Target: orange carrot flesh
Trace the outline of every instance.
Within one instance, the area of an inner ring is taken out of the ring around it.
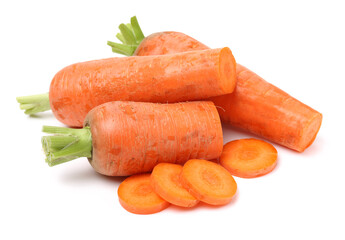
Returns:
[[[90,127],[92,138],[92,156],[89,160],[93,168],[98,172],[105,175],[114,176],[125,176],[152,171],[155,165],[162,162],[182,164],[192,158],[214,159],[220,157],[223,146],[223,139],[221,123],[217,110],[213,103],[209,101],[199,101],[169,104],[115,101],[103,104],[95,108],[88,113],[85,121],[85,125]]]
[[[180,178],[183,186],[194,196],[201,201],[202,201],[211,205],[223,205],[229,203],[234,196],[237,189],[237,185],[234,179],[228,171],[220,165],[210,161],[204,160],[193,159],[188,161],[187,161],[183,167]]]
[[[222,121],[256,134],[274,142],[295,150],[302,153],[314,141],[321,125],[323,115],[289,95],[273,85],[267,82],[256,74],[237,63],[237,83],[236,90],[232,94],[211,98],[215,105],[220,107],[219,111]]]
[[[55,75],[50,86],[49,99],[51,108],[56,118],[66,125],[74,127],[81,127],[87,113],[93,108],[101,104],[111,101],[130,101],[164,103],[205,99],[209,97],[231,93],[234,89],[236,81],[236,62],[229,48],[214,49],[194,51],[165,55],[138,57],[112,58],[73,64],[63,69]]]
[[[152,188],[150,182],[150,174],[139,174],[137,175],[133,175],[127,178],[119,185],[118,192],[119,201],[123,208],[132,213],[139,214],[151,214],[159,212],[167,208],[170,204],[155,193]]]
[[[232,125],[258,135],[276,143],[297,151],[302,152],[311,145],[316,137],[321,125],[322,119],[322,114],[297,100],[275,86],[267,82],[256,74],[239,64],[236,64],[237,85],[233,93],[225,95],[209,98],[217,105],[222,122]],[[144,56],[164,54],[170,54],[185,51],[208,49],[208,47],[200,42],[185,34],[177,32],[163,32],[150,35],[144,39],[133,54],[139,56]]]
[[[242,139],[236,140],[229,142],[224,146],[222,154],[220,158],[220,164],[225,168],[233,175],[238,177],[247,178],[253,178],[265,175],[272,171],[276,167],[277,163],[277,150],[270,144],[264,141],[256,139],[250,138],[248,139]]]
[[[161,163],[156,165],[153,170],[151,174],[151,184],[154,190],[157,194],[168,202],[177,206],[186,207],[192,207],[196,205],[199,201],[185,189],[182,185],[180,181],[180,176],[182,169],[181,165],[166,163]]]

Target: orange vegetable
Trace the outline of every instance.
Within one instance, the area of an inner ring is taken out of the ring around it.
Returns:
[[[180,181],[180,175],[182,170],[182,166],[177,164],[165,163],[161,163],[156,165],[153,170],[151,174],[151,184],[155,192],[164,199],[169,202],[175,205],[183,207],[192,207],[196,205],[199,201],[185,189],[182,185]]]
[[[123,208],[132,213],[139,214],[151,214],[159,212],[167,208],[170,204],[155,193],[152,188],[150,182],[150,174],[137,174],[127,178],[119,185],[118,192],[119,201]]]
[[[237,189],[237,185],[235,181],[229,172],[219,164],[205,160],[192,159],[186,162],[183,167],[180,178],[183,186],[194,196],[201,201],[213,205],[223,205],[229,203],[235,195]]]
[[[214,97],[210,99],[215,103],[218,109],[222,122],[227,123],[250,132],[256,134],[269,140],[300,152],[304,151],[315,139],[321,125],[322,119],[322,115],[315,110],[299,101],[273,85],[267,82],[256,74],[247,69],[238,63],[236,69],[237,79],[237,86],[232,94]],[[166,54],[170,54],[185,51],[208,49],[208,47],[187,35],[177,32],[162,32],[153,34],[143,39],[135,50],[134,55],[139,56],[144,56]],[[114,47],[111,42],[107,44],[112,46],[114,51]]]
[[[53,79],[50,86],[49,99],[47,95],[40,95],[16,98],[21,104],[21,108],[26,109],[26,113],[32,114],[50,107],[57,119],[68,126],[77,127],[82,127],[86,114],[93,108],[101,104],[112,101],[162,102],[161,103],[203,99],[210,97],[230,93],[234,90],[236,79],[236,65],[235,60],[229,48],[186,52],[167,55],[142,57],[112,58],[73,64],[59,71]]]
[[[251,138],[247,139],[242,139],[236,140],[229,142],[223,147],[223,151],[220,160],[220,164],[225,168],[233,175],[238,177],[247,178],[252,178],[261,176],[266,174],[272,171],[276,167],[277,163],[277,151],[274,146],[264,141],[256,139]]]
[[[211,98],[215,105],[221,107],[219,111],[222,121],[256,134],[274,142],[295,150],[302,152],[313,143],[320,128],[322,120],[322,115],[310,107],[304,104],[273,85],[269,83],[254,73],[237,63],[237,75],[238,83],[235,92],[232,94]]]
[[[217,110],[213,103],[209,101],[200,101],[169,104],[115,101],[106,103],[92,109],[87,115],[82,129],[75,129],[59,127],[45,127],[44,132],[55,134],[51,136],[43,136],[42,141],[46,156],[46,160],[51,166],[81,157],[87,157],[93,168],[101,174],[112,176],[124,176],[152,171],[155,165],[162,162],[183,164],[191,158],[213,159],[220,157],[223,146],[223,138],[221,124]]]

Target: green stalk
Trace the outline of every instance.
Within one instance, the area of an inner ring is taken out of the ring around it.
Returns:
[[[141,42],[145,37],[140,27],[137,19],[136,16],[134,16],[131,18],[131,22],[130,24],[132,27],[134,33],[137,40],[138,46]]]
[[[25,110],[24,113],[29,115],[34,114],[39,112],[43,112],[49,110],[50,110],[49,95],[49,93],[44,93],[46,94],[42,94],[27,96],[17,97],[16,99],[17,101],[20,105],[20,109]]]
[[[136,48],[136,46],[132,46],[124,44],[117,43],[109,41],[108,40],[107,44],[112,47],[113,52],[128,56],[131,56],[134,52]]]
[[[120,32],[116,34],[116,38],[120,41],[122,42],[122,44],[109,41],[106,43],[111,47],[113,52],[127,56],[132,56],[135,51],[145,37],[139,25],[137,18],[135,16],[131,18],[131,23],[124,24],[124,23],[120,24],[119,27]]]
[[[70,161],[78,158],[83,157],[92,158],[92,139],[91,132],[89,127],[85,127],[81,129],[75,129],[62,127],[44,126],[43,127],[42,131],[46,133],[54,134],[49,136],[43,136],[41,141],[44,152],[46,156],[46,161],[49,166],[53,166]]]
[[[124,24],[122,24],[124,23],[120,24],[118,28],[120,29],[121,33],[125,40],[126,44],[131,45],[135,45],[136,43],[135,35],[134,35],[133,31]]]
[[[121,33],[117,33],[116,36],[116,38],[122,42],[124,44],[125,44],[125,40]],[[109,40],[108,42],[110,42]]]

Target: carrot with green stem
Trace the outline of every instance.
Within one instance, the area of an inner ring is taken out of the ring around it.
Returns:
[[[222,128],[217,110],[213,103],[209,101],[201,101],[167,104],[135,102],[116,101],[106,103],[96,107],[87,114],[84,124],[84,128],[79,129],[43,126],[43,132],[53,134],[41,137],[47,163],[52,166],[82,157],[87,157],[92,167],[99,173],[110,176],[125,176],[152,171],[155,165],[162,162],[182,164],[191,158],[215,159],[221,155],[223,144]]]
[[[275,86],[269,83],[253,72],[239,64],[236,65],[237,84],[233,93],[225,95],[209,98],[219,107],[218,109],[222,122],[227,123],[233,126],[240,128],[297,151],[302,152],[313,143],[320,128],[322,120],[322,115],[315,110],[299,101]],[[208,49],[207,46],[185,34],[178,32],[162,32],[152,34],[143,39],[138,46],[138,38],[135,39],[137,45],[136,49],[132,48],[125,55],[145,56],[171,54],[186,51]],[[108,41],[108,45],[112,47],[113,52],[118,52],[118,45]],[[131,28],[138,32],[139,24],[134,24]],[[134,16],[130,21],[138,22]],[[122,47],[127,46],[127,43],[122,43]],[[126,33],[121,31],[121,34],[126,35]]]
[[[78,63],[68,66],[57,73],[51,82],[49,94],[46,94],[16,98],[27,114],[33,114],[51,108],[56,118],[63,123],[72,127],[82,127],[86,114],[93,108],[101,104],[112,101],[119,101],[158,102],[163,103],[205,99],[212,96],[222,95],[233,91],[236,83],[235,69],[236,65],[235,60],[229,48],[204,50],[157,56],[114,58]]]

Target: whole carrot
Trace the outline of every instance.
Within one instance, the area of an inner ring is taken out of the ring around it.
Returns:
[[[74,127],[81,127],[87,113],[94,107],[107,102],[120,100],[124,101],[157,102],[163,103],[205,99],[209,97],[231,93],[234,89],[236,81],[236,64],[229,47],[220,49],[204,50],[156,56],[119,58],[112,58],[73,64],[63,69],[56,74],[51,83],[49,95],[40,95],[16,98],[21,104],[21,108],[26,109],[26,113],[30,114],[51,108],[56,118],[66,125]]]
[[[271,141],[300,152],[304,151],[315,139],[321,125],[322,117],[320,113],[289,95],[275,86],[269,83],[251,71],[239,64],[236,65],[237,85],[232,94],[210,98],[219,108],[218,109],[222,122],[227,123],[263,137]],[[137,44],[128,48],[128,42],[125,40],[131,38],[123,29],[125,25],[121,23],[120,28],[121,32],[117,36],[124,44],[108,42],[114,52],[127,55],[146,56],[151,55],[170,54],[185,51],[208,49],[207,46],[194,39],[189,36],[179,32],[165,32],[155,33],[145,38],[137,38],[134,33],[132,37]],[[135,32],[140,32],[142,33],[135,17],[131,18],[131,25]]]
[[[48,164],[52,166],[81,157],[87,157],[93,168],[101,174],[112,176],[124,176],[151,171],[156,164],[163,162],[182,164],[191,158],[212,159],[220,156],[223,148],[223,139],[220,119],[216,108],[211,101],[200,101],[168,104],[133,102],[115,101],[100,105],[91,110],[87,115],[82,129],[76,129],[60,127],[44,127],[43,131],[54,135],[42,137],[42,143]]]

